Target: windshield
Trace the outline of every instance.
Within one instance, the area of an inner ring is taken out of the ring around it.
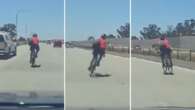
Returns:
[[[131,45],[131,56],[132,54],[131,63],[132,67],[131,68],[131,103],[133,110],[191,110],[195,109],[195,97],[194,93],[195,89],[194,82],[195,84],[195,47],[194,43],[195,39],[195,27],[195,18],[194,7],[191,5],[195,3],[195,0],[181,1],[177,2],[177,0],[132,0],[132,20],[133,22],[131,26],[132,30]],[[175,17],[170,17],[173,15]]]
[[[3,35],[0,35],[0,42],[4,42],[4,38]]]
[[[129,32],[130,25],[129,18],[129,0],[66,0],[67,4],[66,12],[67,18],[66,29],[66,43],[65,41],[66,49],[66,65],[66,81],[66,109],[69,110],[128,110],[130,109],[129,102],[130,104],[129,96],[130,90],[129,67],[129,43],[130,45]]]
[[[8,33],[6,43],[0,44],[1,49],[0,50],[0,108],[5,105],[10,103],[17,106],[17,104],[22,104],[26,106],[33,105],[38,106],[55,106],[55,105],[63,107],[62,104],[64,104],[64,45],[62,44],[55,46],[53,45],[55,40],[60,41],[64,41],[64,3],[63,5],[64,0],[51,1],[45,0],[35,0],[26,2],[25,0],[20,1],[22,2],[15,1],[11,2],[15,5],[10,6],[10,2],[3,0],[3,5],[0,10],[1,16],[4,16],[6,18],[1,18],[0,23],[0,33]],[[16,22],[9,22],[9,19],[15,17]],[[0,42],[4,41],[3,35],[0,34]],[[38,38],[32,39],[33,34],[36,34]],[[10,11],[14,13],[6,13]],[[50,40],[50,44],[46,43]],[[39,7],[41,3],[43,6]],[[16,42],[12,42],[13,39]]]

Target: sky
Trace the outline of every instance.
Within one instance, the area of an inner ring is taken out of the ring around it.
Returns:
[[[195,0],[131,0],[131,13],[132,11],[131,19],[132,25],[131,23],[132,31],[131,29],[132,35],[140,36],[139,31],[143,29],[143,27],[148,26],[148,24],[157,24],[157,26],[161,27],[163,32],[164,31],[166,30],[168,25],[172,25],[175,27],[178,22],[184,22],[184,20],[194,18],[195,20],[195,14],[194,9],[195,11],[194,3],[195,5]]]
[[[90,36],[94,36],[95,38],[99,37],[102,33],[108,34],[112,34],[117,35],[116,30],[118,28],[122,25],[129,22],[129,12],[130,8],[129,1],[131,0],[66,0],[66,30],[65,32],[66,36],[66,40],[86,40]]]
[[[0,14],[1,14],[0,22],[0,26],[4,26],[3,25],[8,23],[12,23],[16,24],[16,13],[19,12],[18,17],[18,32],[19,36],[27,37],[31,37],[32,33],[37,33],[40,37],[42,39],[48,39],[59,38],[63,39],[64,35],[64,0],[0,0],[1,4]]]

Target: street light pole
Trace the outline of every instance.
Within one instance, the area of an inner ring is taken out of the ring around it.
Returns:
[[[17,28],[18,18],[18,14],[16,14],[16,37],[18,35]]]
[[[16,17],[16,32],[17,36],[19,36],[18,31],[18,17],[21,12],[27,12],[24,10],[19,10],[18,12],[17,10]]]
[[[20,35],[18,33],[18,16],[21,11],[17,11],[16,16],[16,36]]]
[[[26,23],[25,28],[25,37],[29,36],[28,35],[28,27]]]

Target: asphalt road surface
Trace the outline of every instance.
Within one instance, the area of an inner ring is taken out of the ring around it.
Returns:
[[[18,56],[7,59],[0,59],[0,92],[14,92],[23,91],[27,92],[30,91],[39,92],[44,91],[44,92],[48,91],[52,92],[54,91],[63,93],[64,87],[64,49],[62,48],[54,48],[50,45],[42,44],[40,46],[40,52],[38,55],[38,59],[36,60],[37,64],[41,64],[41,67],[37,68],[31,68],[29,62],[29,53],[30,55],[29,46],[27,45],[19,46],[17,50],[17,55]]]
[[[132,76],[132,83],[132,89],[131,87],[132,92],[131,96],[132,106],[134,109],[137,108],[144,108],[148,110],[154,110],[150,108],[148,109],[146,108],[151,107],[156,107],[159,109],[158,107],[166,107],[163,109],[170,108],[174,108],[174,110],[181,110],[186,107],[195,107],[195,85],[194,87],[195,81],[195,71],[193,70],[183,68],[175,66],[174,69],[174,75],[163,75],[163,72],[160,63],[150,61],[136,58],[132,58]],[[177,107],[181,107],[182,108],[177,108]]]
[[[66,110],[129,110],[129,59],[124,57],[122,57],[106,54],[106,56],[102,61],[100,65],[95,72],[101,76],[105,76],[103,75],[108,74],[111,76],[107,77],[100,77],[90,78],[89,76],[89,72],[87,69],[89,65],[92,56],[91,52],[92,51],[75,48],[71,49],[70,48],[66,49]]]

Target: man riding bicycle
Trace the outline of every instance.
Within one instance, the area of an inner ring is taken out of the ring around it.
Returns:
[[[170,65],[172,68],[173,63],[172,65],[171,51],[172,53],[171,47],[169,41],[166,36],[167,35],[163,35],[160,39],[160,54],[162,62],[162,66],[164,67],[165,66],[165,62],[164,61],[165,55],[167,55],[170,61]]]
[[[39,44],[39,39],[37,34],[33,34],[31,39],[29,43],[30,47],[30,51],[31,51],[30,55],[32,55],[33,52],[35,52],[35,56],[36,58],[40,49]],[[31,63],[31,60],[30,61]]]
[[[99,40],[95,42],[92,47],[93,49],[93,58],[92,59],[89,67],[88,70],[91,70],[91,66],[92,66],[93,59],[96,59],[97,57],[97,66],[101,65],[100,64],[100,62],[103,56],[105,57],[105,51],[107,43],[106,45],[106,38],[104,33],[103,35],[100,35],[102,36],[98,39]]]

